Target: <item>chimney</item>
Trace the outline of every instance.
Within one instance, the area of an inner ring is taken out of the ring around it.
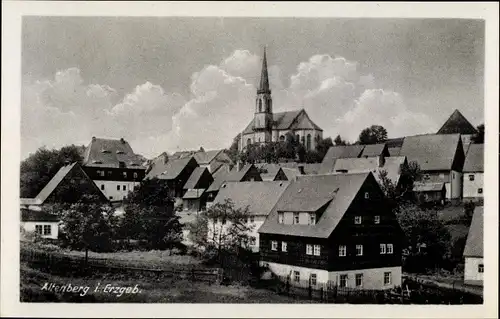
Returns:
[[[304,166],[305,165],[298,165],[298,169],[301,175],[306,175],[305,173]]]
[[[121,139],[120,137],[120,142],[123,144],[125,144],[125,141],[123,137]]]
[[[92,138],[92,141],[95,141],[96,139],[96,137],[94,135]]]

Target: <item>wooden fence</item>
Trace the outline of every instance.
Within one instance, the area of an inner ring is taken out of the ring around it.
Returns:
[[[126,261],[114,260],[98,258],[86,258],[82,256],[70,256],[55,252],[47,252],[30,249],[21,248],[20,255],[21,261],[26,262],[36,267],[52,273],[79,275],[83,276],[91,274],[101,273],[130,274],[140,274],[144,276],[152,276],[158,278],[162,278],[181,279],[202,282],[213,283],[219,283],[222,281],[223,271],[219,268],[207,268],[185,267],[180,266],[176,267],[169,266],[168,268],[153,268],[131,265]]]

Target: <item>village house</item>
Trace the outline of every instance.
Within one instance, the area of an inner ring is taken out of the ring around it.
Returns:
[[[484,144],[471,144],[466,155],[465,160],[463,171],[463,197],[465,201],[477,201],[481,202],[483,198],[484,176]]]
[[[114,202],[123,200],[135,187],[139,185],[145,175],[146,168],[143,164],[143,158],[134,153],[129,143],[122,138],[118,140],[114,139],[107,139],[92,137],[90,144],[85,148],[83,165],[86,172],[108,199]]]
[[[195,169],[189,178],[184,185],[183,206],[184,210],[189,211],[193,211],[198,212],[205,208],[206,206],[207,195],[204,191],[210,186],[213,181],[213,178],[209,171],[207,167],[200,167],[195,167]]]
[[[72,203],[76,202],[84,195],[94,196],[103,203],[109,202],[108,200],[77,162],[71,164],[67,164],[59,169],[59,170],[37,195],[35,198],[20,198],[21,218],[21,225],[27,231],[35,231],[43,237],[57,239],[58,233],[58,225],[59,219],[55,216],[45,211],[50,205],[58,203]]]
[[[467,153],[472,137],[477,133],[477,129],[464,117],[460,111],[456,109],[438,131],[437,134],[461,134],[461,138],[463,146],[464,152]]]
[[[288,180],[288,178],[281,166],[278,164],[258,163],[260,164],[255,164],[255,165],[259,170],[261,177],[263,181],[284,181]]]
[[[222,165],[226,164],[233,165],[232,161],[225,151],[226,150],[211,150],[207,151],[201,150],[196,151],[187,151],[177,152],[171,155],[169,159],[179,159],[193,156],[197,162],[200,167],[206,167],[210,173],[213,173],[219,169]]]
[[[227,200],[231,200],[234,204],[235,209],[244,209],[248,208],[249,214],[247,223],[253,226],[252,230],[248,235],[251,237],[250,248],[253,252],[258,252],[259,248],[259,237],[258,230],[279,199],[282,194],[290,182],[284,181],[264,181],[260,182],[227,182],[223,184],[214,201],[214,204],[223,204]],[[220,218],[217,221],[209,220],[208,231],[208,239],[213,235],[211,231],[214,227],[214,221],[217,230],[229,226],[230,222],[226,222]]]
[[[261,145],[272,142],[284,141],[287,133],[291,133],[307,150],[314,150],[319,140],[322,139],[323,130],[311,120],[305,109],[277,113],[273,113],[273,106],[271,92],[269,85],[266,54],[265,49],[264,51],[261,76],[256,98],[254,117],[245,129],[241,133],[240,143],[239,147],[240,151],[244,150],[248,145],[254,144]]]
[[[166,157],[160,157],[153,161],[145,178],[148,179],[157,178],[165,182],[169,188],[170,194],[173,198],[180,199],[182,198],[185,192],[184,186],[193,173],[199,166],[194,157],[189,157],[178,159],[169,159]]]
[[[446,190],[446,199],[455,202],[460,201],[462,196],[462,172],[465,157],[460,134],[443,134],[439,135],[433,134],[421,135],[405,137],[404,141],[399,154],[406,157],[409,162],[415,161],[420,166],[421,176],[419,182],[426,183],[444,183]]]
[[[446,198],[446,188],[444,182],[420,182],[416,181],[418,182],[414,182],[413,191],[414,198],[418,205],[425,205],[429,204],[434,206],[435,205],[444,205]]]
[[[483,259],[484,255],[483,250],[483,227],[484,221],[483,206],[479,206],[475,208],[471,224],[469,230],[463,255],[465,259],[464,274],[464,283],[474,285],[483,285],[484,267],[484,263]]]
[[[237,163],[239,164],[235,166],[231,169],[227,165],[225,169],[221,168],[214,174],[214,181],[206,191],[207,193],[207,208],[211,205],[215,199],[222,185],[226,182],[262,181],[262,179],[258,169],[255,165],[251,164],[247,164],[241,167],[241,163]]]
[[[270,269],[276,275],[288,277],[292,284],[309,281],[313,287],[320,283],[329,283],[343,287],[371,289],[386,289],[401,285],[401,273],[402,261],[401,257],[403,233],[394,214],[390,208],[379,185],[371,172],[357,174],[337,174],[300,176],[288,186],[258,231],[260,238],[259,248],[262,264]]]

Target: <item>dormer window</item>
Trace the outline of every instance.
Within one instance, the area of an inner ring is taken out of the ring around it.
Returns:
[[[106,149],[102,149],[101,152],[102,153],[110,153],[110,151]]]
[[[355,224],[361,224],[362,220],[362,217],[360,216],[355,216],[355,221],[354,219]]]
[[[316,223],[316,214],[314,213],[310,213],[309,216],[309,224],[311,225],[315,225]]]
[[[102,164],[102,161],[97,160],[93,160],[92,163],[95,164]]]
[[[117,150],[116,153],[117,154],[123,154],[125,153],[121,150]]]
[[[300,222],[299,213],[297,212],[298,213],[293,213],[293,224],[299,224]]]
[[[119,161],[119,167],[121,168],[125,168],[126,167],[125,162],[121,161]]]
[[[278,222],[279,224],[283,224],[284,222],[284,214],[283,212],[279,212],[278,215]]]

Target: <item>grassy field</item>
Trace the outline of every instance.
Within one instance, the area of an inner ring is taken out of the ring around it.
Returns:
[[[244,286],[224,286],[185,281],[176,281],[147,279],[143,278],[137,281],[123,276],[110,276],[96,275],[91,278],[69,278],[51,275],[29,267],[21,263],[21,301],[28,302],[84,302],[107,303],[295,303],[299,302],[310,303],[310,301],[298,300],[284,296],[277,295],[273,292]],[[87,293],[83,294],[85,290],[73,293],[60,293],[48,292],[42,289],[45,283],[53,283],[57,285],[65,285],[69,284],[73,287],[89,287]],[[109,284],[114,287],[131,287],[131,289],[137,285],[138,292],[129,291],[129,293],[118,291],[104,292],[103,288]],[[99,287],[97,291],[94,290]]]

